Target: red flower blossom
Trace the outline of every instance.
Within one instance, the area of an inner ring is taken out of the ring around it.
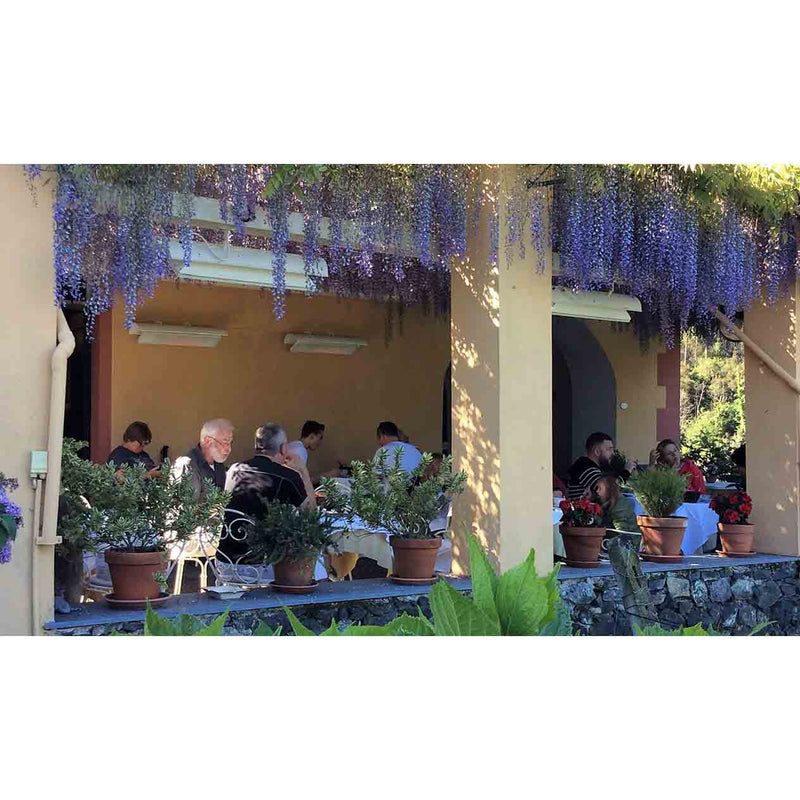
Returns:
[[[723,513],[723,519],[725,523],[731,524],[735,524],[739,523],[740,519],[740,515],[735,510],[729,509]]]
[[[570,510],[571,506],[571,505],[570,501],[566,500],[562,500],[559,504],[559,506],[562,511],[562,512],[566,512]]]
[[[739,508],[739,512],[745,517],[751,514],[753,509],[751,503],[743,503]]]

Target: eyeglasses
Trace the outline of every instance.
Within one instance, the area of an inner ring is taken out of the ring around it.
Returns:
[[[232,448],[232,441],[221,441],[212,436],[207,437],[210,438],[217,443],[220,447],[227,448]]]

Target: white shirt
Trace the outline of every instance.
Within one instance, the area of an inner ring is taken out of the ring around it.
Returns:
[[[305,446],[301,440],[296,440],[288,443],[287,448],[290,453],[302,459],[303,463],[307,465],[308,459],[308,452]]]
[[[400,468],[404,471],[410,473],[422,462],[422,456],[419,450],[412,445],[396,441],[387,444],[376,451],[375,458],[377,458],[382,450],[386,450],[388,454],[386,463],[388,468],[394,467],[395,450],[402,447],[402,453],[400,463]]]

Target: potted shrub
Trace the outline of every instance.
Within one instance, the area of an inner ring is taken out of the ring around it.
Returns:
[[[563,513],[560,528],[566,554],[566,565],[576,567],[595,567],[599,565],[599,554],[605,532],[603,524],[603,510],[601,505],[585,498],[577,501],[564,500],[559,504]]]
[[[319,509],[306,509],[279,502],[265,502],[264,515],[248,524],[246,539],[248,550],[238,563],[253,565],[272,565],[274,572],[273,589],[298,594],[313,592],[317,585],[314,576],[315,566],[321,553],[336,547],[333,522],[327,514]]]
[[[84,557],[84,551],[96,551],[96,544],[90,523],[92,498],[103,495],[104,488],[111,488],[112,476],[105,465],[100,465],[80,457],[79,453],[88,443],[65,437],[62,452],[61,489],[59,500],[57,531],[62,541],[56,546],[54,567],[56,591],[63,594],[66,601],[72,605],[77,604],[81,598]]]
[[[742,491],[737,491],[731,494],[724,495],[720,494],[714,495],[709,506],[719,515],[720,520],[718,524],[722,553],[748,555],[753,553],[754,526],[748,522],[753,509],[751,496]]]
[[[113,591],[106,599],[109,603],[130,606],[159,598],[166,598],[166,580],[164,576],[167,549],[183,543],[196,535],[212,540],[221,528],[224,508],[230,496],[207,480],[203,498],[197,499],[191,474],[187,473],[177,480],[170,476],[170,464],[166,461],[159,475],[149,478],[143,465],[123,467],[120,478],[115,480],[113,467],[105,465],[96,467],[99,475],[87,520],[94,549],[103,550],[111,576]]]
[[[641,530],[645,549],[641,556],[646,560],[660,560],[677,561],[681,559],[681,546],[687,522],[686,517],[677,517],[673,514],[683,502],[688,478],[679,474],[677,470],[666,467],[654,467],[632,475],[627,484],[645,511],[645,515],[637,516],[637,522]]]
[[[8,478],[0,471],[0,564],[9,562],[12,554],[12,542],[16,539],[17,529],[22,526],[22,513],[20,507],[8,498],[8,493],[17,489],[19,484],[15,478]]]
[[[452,474],[452,456],[445,457],[437,469],[430,453],[423,454],[421,464],[410,473],[400,468],[401,450],[397,447],[390,466],[387,453],[384,449],[372,460],[367,462],[353,461],[351,491],[347,496],[333,479],[323,479],[322,486],[328,508],[338,511],[352,524],[355,517],[359,517],[371,528],[389,532],[394,563],[391,579],[396,582],[431,582],[434,578],[434,571],[437,554],[442,541],[440,536],[430,531],[430,524],[450,498],[465,491],[466,475],[463,471]]]

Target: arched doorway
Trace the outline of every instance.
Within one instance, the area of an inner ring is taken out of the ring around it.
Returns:
[[[554,471],[561,476],[575,459],[583,453],[586,437],[594,431],[602,431],[616,438],[616,380],[614,371],[602,347],[582,320],[568,317],[553,317],[553,457]]]

